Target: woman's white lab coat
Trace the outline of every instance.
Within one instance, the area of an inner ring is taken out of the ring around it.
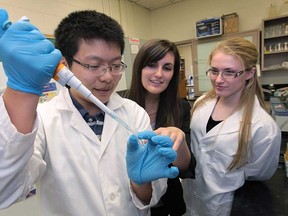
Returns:
[[[146,215],[149,210],[140,202],[129,188],[130,183],[126,170],[126,145],[130,133],[107,114],[105,115],[105,119],[101,143],[74,106],[67,90],[63,89],[60,94],[49,102],[38,106],[38,116],[33,133],[24,136],[18,133],[11,123],[4,106],[2,97],[0,97],[0,131],[0,208],[5,208],[18,200],[25,197],[33,184],[40,179],[40,199],[43,215],[83,215],[87,216],[104,215],[121,215],[125,216]],[[113,93],[107,106],[115,112],[132,127],[140,131],[150,129],[150,120],[144,109],[133,102]],[[153,182],[153,196],[150,205],[156,204],[166,190],[166,179]],[[33,142],[35,147],[33,153]],[[35,135],[36,139],[34,144]]]
[[[227,168],[232,161],[237,150],[238,144],[238,133],[242,112],[238,111],[206,133],[206,126],[209,118],[216,104],[216,99],[208,101],[199,109],[194,112],[191,123],[191,139],[192,137],[191,147],[197,162],[195,174],[196,178],[189,180],[183,180],[183,184],[187,208],[190,215],[208,216],[225,216],[230,214],[233,199],[234,191],[242,186],[246,180],[262,180],[269,179],[274,173],[278,166],[281,137],[281,133],[279,128],[275,122],[265,110],[261,108],[258,100],[255,101],[252,122],[252,151],[246,166],[228,172]]]

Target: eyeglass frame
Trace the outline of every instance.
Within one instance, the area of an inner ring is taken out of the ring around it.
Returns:
[[[68,59],[84,67],[89,70],[91,69],[89,68],[95,69],[101,67],[105,68],[105,70],[103,70],[101,74],[97,75],[98,76],[103,76],[107,71],[109,68],[110,73],[115,76],[120,75],[124,72],[123,71],[127,68],[127,66],[124,62],[120,61],[122,62],[119,64],[114,64],[111,66],[107,66],[102,64],[96,65],[92,65],[80,62],[80,61],[75,59],[72,57],[65,57]],[[114,74],[113,72],[113,68],[117,67],[115,66],[120,66],[123,68],[121,69],[119,74]]]
[[[220,73],[221,72],[221,78],[225,80],[226,80],[228,79],[223,77],[223,73],[234,74],[233,80],[234,79],[240,76],[245,72],[252,69],[252,67],[249,68],[247,68],[243,70],[236,72],[232,72],[224,71],[220,72],[222,71],[214,72],[218,74],[216,75],[215,76],[216,79],[219,75]],[[210,68],[206,71],[206,75],[209,77],[210,77],[209,72],[211,72],[212,68]]]

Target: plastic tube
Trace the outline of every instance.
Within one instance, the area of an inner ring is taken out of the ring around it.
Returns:
[[[121,125],[124,127],[138,138],[138,132],[134,130],[125,122],[114,112],[110,109],[104,104],[96,97],[92,94],[90,90],[85,87],[79,79],[75,77],[73,73],[66,67],[61,63],[60,62],[55,71],[53,78],[59,83],[63,86],[68,86],[75,89],[76,90],[82,95],[87,98],[97,106],[103,111],[114,119]],[[139,144],[143,145],[143,143],[138,139]]]

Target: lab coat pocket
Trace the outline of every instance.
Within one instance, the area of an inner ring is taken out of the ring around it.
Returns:
[[[239,188],[242,184],[243,176],[243,172],[241,168],[234,170],[236,169],[231,170],[231,171],[227,169],[230,164],[234,158],[226,155],[221,152],[214,150],[211,156],[211,162],[209,166],[208,167],[209,170],[207,178],[208,179],[216,183],[221,189],[229,191],[232,190]]]

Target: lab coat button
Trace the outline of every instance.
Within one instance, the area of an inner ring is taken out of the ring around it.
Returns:
[[[110,200],[113,201],[116,199],[116,195],[113,193],[111,194],[110,195]]]
[[[200,150],[203,151],[205,151],[207,149],[203,147],[202,146]]]

